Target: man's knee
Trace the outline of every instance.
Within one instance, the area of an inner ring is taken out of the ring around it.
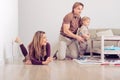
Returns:
[[[76,51],[71,51],[71,56],[74,60],[75,59],[78,57],[78,52]]]
[[[62,41],[60,41],[58,54],[57,55],[57,59],[61,60],[65,59],[66,55],[66,49],[67,47],[66,42]]]
[[[64,56],[66,55],[58,52],[57,57],[58,60],[62,60],[65,59],[66,56]]]

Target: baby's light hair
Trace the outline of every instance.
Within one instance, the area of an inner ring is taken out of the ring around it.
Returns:
[[[90,17],[85,16],[83,17],[82,17],[81,21],[82,19],[82,22],[86,20],[90,20]]]

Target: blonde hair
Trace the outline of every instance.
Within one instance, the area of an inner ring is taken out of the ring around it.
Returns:
[[[81,21],[83,25],[83,23],[84,21],[89,20],[90,20],[90,17],[84,16],[85,17],[82,17]]]
[[[30,43],[28,47],[29,47],[29,52],[30,56],[34,55],[32,54],[35,53],[35,57],[38,58],[41,56],[42,57],[46,55],[46,46],[44,46],[42,45],[43,35],[46,33],[43,31],[37,31],[34,36],[32,42]]]

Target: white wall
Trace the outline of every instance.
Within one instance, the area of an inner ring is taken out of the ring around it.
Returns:
[[[18,34],[18,0],[0,0],[0,39],[1,37],[0,42],[0,63],[4,63],[4,57],[5,59],[7,58],[11,58],[12,56],[12,42]]]
[[[68,0],[70,1],[66,0],[19,0],[19,32],[20,32],[19,34],[21,38],[25,44],[27,46],[32,39],[32,38],[34,34],[37,30],[42,30],[46,32],[47,34],[48,39],[52,46],[52,51],[53,53],[56,47],[56,43],[58,39],[60,29],[62,22],[63,17],[69,12],[71,12],[72,7],[73,3],[77,1],[81,1],[85,6],[85,7],[81,16],[88,16],[92,19],[91,20],[90,28],[119,28],[120,24],[119,20],[120,18],[120,4],[119,6],[120,1],[118,0]]]

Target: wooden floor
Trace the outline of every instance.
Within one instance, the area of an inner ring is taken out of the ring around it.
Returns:
[[[112,66],[114,65],[110,66],[106,65],[107,66],[103,65],[89,65],[83,64],[81,65],[72,60],[66,60],[62,61],[54,60],[53,62],[48,65],[25,65],[22,63],[14,63],[16,62],[12,63],[3,65],[0,65],[0,80],[120,80],[120,66]]]

